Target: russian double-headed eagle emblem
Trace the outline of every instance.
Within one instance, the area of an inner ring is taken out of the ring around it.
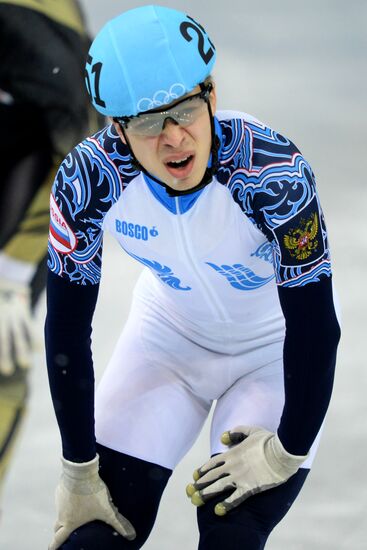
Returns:
[[[319,225],[317,213],[315,212],[307,219],[301,218],[299,227],[294,229],[290,228],[284,238],[284,244],[290,255],[298,260],[302,260],[307,259],[318,246],[318,241],[316,238]]]

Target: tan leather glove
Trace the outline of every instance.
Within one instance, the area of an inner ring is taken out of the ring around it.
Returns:
[[[100,520],[110,525],[121,535],[129,540],[134,539],[136,535],[135,530],[128,520],[121,515],[113,503],[107,487],[98,474],[99,466],[99,459],[98,454],[92,461],[84,463],[74,463],[62,458],[63,471],[60,482],[56,490],[56,497],[57,519],[54,530],[55,536],[48,550],[55,550],[60,547],[74,530],[83,525],[95,520]]]
[[[195,483],[188,485],[186,489],[187,494],[195,505],[200,506],[218,494],[232,490],[230,496],[216,505],[214,510],[217,515],[224,515],[231,509],[237,506],[250,496],[281,484],[288,480],[298,469],[308,456],[290,455],[282,445],[277,435],[260,427],[240,426],[221,435],[222,443],[231,446],[229,450],[212,458],[204,465],[194,472]]]

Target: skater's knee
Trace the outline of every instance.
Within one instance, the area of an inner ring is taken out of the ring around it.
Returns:
[[[141,535],[132,541],[129,541],[119,534],[110,526],[100,521],[95,521],[82,526],[74,531],[65,542],[61,545],[60,550],[118,550],[138,550],[145,541]]]
[[[199,550],[221,550],[224,548],[232,550],[262,550],[271,531],[271,527],[265,524],[261,520],[242,510],[242,514],[230,514],[225,518],[219,517],[209,513],[205,519],[199,515],[200,539]]]

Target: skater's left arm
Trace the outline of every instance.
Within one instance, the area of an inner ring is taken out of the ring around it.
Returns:
[[[334,307],[331,277],[323,276],[320,280],[301,287],[289,288],[278,287],[279,297],[286,323],[286,332],[283,357],[284,371],[285,403],[277,433],[286,450],[293,454],[307,454],[323,422],[332,394],[337,347],[340,336],[340,330]]]
[[[330,260],[325,222],[316,191],[314,176],[311,168],[296,148],[290,161],[283,163],[288,180],[278,181],[255,195],[253,204],[254,220],[273,246],[275,272],[280,303],[284,315],[286,328],[284,347],[284,378],[285,400],[280,422],[276,434],[257,426],[242,426],[231,429],[222,436],[222,442],[230,446],[229,450],[211,459],[194,473],[195,483],[188,485],[187,492],[194,504],[200,505],[222,492],[232,490],[232,494],[214,509],[221,516],[251,495],[283,483],[294,474],[306,459],[311,446],[320,429],[331,398],[338,341],[341,335],[333,300]]]
[[[286,328],[283,354],[285,402],[277,434],[287,452],[296,455],[306,455],[317,435],[324,419],[330,400],[332,391],[337,347],[340,336],[340,330],[334,306],[331,262],[326,225],[317,190],[313,170],[298,150],[290,141],[291,160],[283,163],[286,176],[282,176],[276,198],[266,193],[260,194],[255,208],[258,222],[273,246],[274,267],[280,304],[284,315]]]

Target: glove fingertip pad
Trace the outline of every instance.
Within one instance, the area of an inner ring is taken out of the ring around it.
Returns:
[[[223,503],[219,503],[215,506],[214,510],[215,514],[219,516],[223,516],[226,515],[227,511],[227,510],[224,504]]]

